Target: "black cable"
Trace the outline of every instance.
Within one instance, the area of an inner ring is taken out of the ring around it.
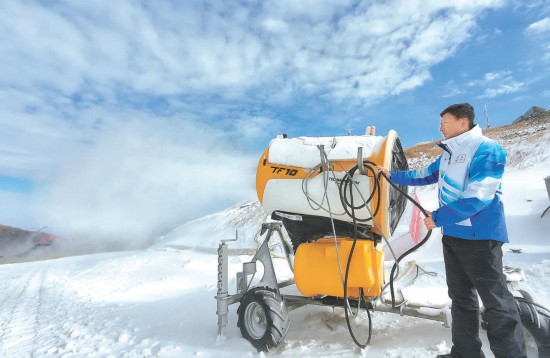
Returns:
[[[390,289],[392,300],[392,308],[395,308],[395,296],[393,284],[394,277],[394,273],[396,268],[402,259],[419,248],[426,243],[430,236],[433,229],[430,229],[427,233],[423,240],[417,245],[407,251],[398,258],[396,260],[392,268],[390,275]],[[388,182],[391,185],[400,192],[410,201],[421,210],[425,217],[429,217],[427,211],[416,201],[406,193],[403,191],[388,178],[386,174],[382,172],[380,172],[378,177],[383,176]],[[549,313],[550,313],[550,309],[547,308],[528,299],[521,297],[513,297],[518,301],[535,306]]]
[[[353,184],[352,180],[355,173],[358,169],[358,166],[355,166],[347,172],[346,176],[342,180],[339,185],[339,193],[341,202],[344,209],[347,215],[353,219],[359,222],[366,222],[374,218],[378,212],[380,205],[380,197],[379,182],[376,177],[376,174],[373,168],[369,165],[366,165],[367,170],[371,171],[375,179],[374,181],[374,185],[368,198],[362,202],[362,204],[358,206],[354,206],[348,199],[347,193],[348,185],[350,188],[350,195],[352,192]],[[375,194],[377,194],[378,204],[375,208],[372,216],[365,219],[359,219],[355,217],[354,213],[349,211],[347,207],[358,210],[366,206],[371,201]],[[375,164],[371,162],[367,163]]]
[[[369,332],[367,342],[363,344],[358,341],[353,332],[350,321],[348,309],[350,306],[348,302],[347,291],[349,271],[352,256],[358,239],[357,222],[355,215],[355,208],[353,202],[353,186],[349,185],[350,193],[350,200],[351,198],[350,206],[352,215],[350,215],[353,221],[354,229],[354,237],[352,246],[348,257],[345,274],[344,283],[344,298],[346,323],[351,337],[359,348],[365,348],[370,343],[372,334],[372,322],[369,310],[365,303],[365,308],[367,312],[369,324]],[[358,302],[358,306],[357,310],[359,311],[361,307],[361,303],[365,302],[363,292],[361,287]],[[350,182],[353,180],[351,170],[346,176],[342,182],[349,180]],[[370,194],[369,201],[372,197],[374,195]],[[364,206],[369,202],[367,201],[365,201]]]
[[[350,250],[346,267],[344,283],[344,290],[345,314],[347,326],[351,336],[358,347],[364,348],[370,343],[372,335],[372,321],[370,313],[365,301],[362,288],[359,289],[358,312],[363,302],[367,311],[369,326],[369,332],[367,341],[364,345],[358,341],[353,332],[350,322],[348,307],[350,307],[348,302],[347,291],[349,272],[352,257],[359,235],[357,229],[357,221],[364,221],[373,220],[379,209],[380,205],[380,178],[382,175],[390,185],[402,194],[417,207],[418,207],[425,217],[429,216],[427,211],[413,198],[391,181],[389,177],[383,172],[379,172],[377,177],[371,166],[367,164],[366,168],[374,174],[374,187],[369,197],[362,205],[355,208],[353,198],[353,186],[352,184],[353,176],[358,168],[358,165],[351,169],[341,183],[339,187],[341,203],[347,214],[352,218],[354,227],[354,241]],[[395,261],[390,274],[390,290],[392,302],[392,308],[395,308],[395,295],[394,286],[395,272],[398,267],[401,260],[413,252],[417,250],[427,242],[432,232],[430,228],[424,238],[416,245],[398,257]],[[372,199],[376,191],[378,192],[378,201],[374,212],[370,218],[362,220],[356,218],[354,210],[364,208]],[[517,297],[513,297],[519,301],[537,307],[545,311],[550,313],[549,309],[528,299]],[[350,194],[350,202],[346,194],[349,185]],[[376,165],[375,163],[368,161],[363,162]],[[349,205],[351,213],[346,209]]]
[[[535,306],[549,313],[550,313],[550,309],[547,308],[539,304],[538,304],[531,300],[521,297],[514,297],[515,300],[528,304]]]
[[[430,229],[422,240],[415,246],[408,250],[395,260],[395,261],[390,274],[390,291],[392,303],[392,308],[395,308],[395,291],[394,287],[395,273],[401,260],[425,244],[431,235],[432,229]],[[381,171],[378,176],[374,175],[374,185],[375,189],[373,191],[369,197],[371,200],[375,190],[378,190],[378,202],[375,211],[377,213],[379,209],[381,191],[380,188],[380,176],[384,177],[388,183],[406,197],[410,201],[421,210],[425,217],[428,217],[428,213],[423,207],[404,191],[395,184]],[[370,164],[377,165],[377,164],[371,161],[364,161],[367,169],[375,173]],[[355,165],[349,172],[354,173],[359,168]],[[350,215],[355,222],[356,218],[352,209],[352,215]],[[345,205],[345,200],[342,203],[347,213],[347,209]],[[375,213],[373,213],[371,218],[374,220]],[[353,205],[350,206],[353,210]],[[351,253],[349,258],[351,260]],[[344,182],[343,179],[341,186]],[[350,182],[352,179],[350,176]]]
[[[404,253],[398,258],[395,261],[390,274],[390,291],[392,302],[392,308],[395,308],[395,295],[393,282],[395,278],[395,271],[399,264],[402,259],[419,248],[425,244],[431,235],[432,229],[429,229],[423,240],[420,241],[418,245],[416,245]],[[378,179],[381,175],[385,178],[388,183],[400,192],[410,201],[421,210],[425,217],[428,217],[428,213],[422,206],[390,180],[384,172],[379,172]]]
[[[365,221],[373,220],[379,210],[381,197],[380,176],[383,176],[388,182],[392,186],[402,194],[410,201],[421,210],[424,215],[428,217],[427,211],[417,202],[405,192],[391,181],[382,171],[377,176],[371,164],[376,166],[376,163],[367,160],[363,162],[364,167],[373,174],[374,180],[374,186],[367,200],[358,206],[354,206],[353,193],[353,176],[358,169],[358,165],[350,169],[339,185],[339,192],[342,205],[347,214],[352,218],[354,227],[354,241],[350,250],[346,267],[344,282],[344,295],[346,323],[351,336],[354,341],[359,347],[364,348],[370,343],[372,332],[370,312],[365,304],[369,320],[369,335],[366,344],[359,343],[356,338],[351,327],[348,310],[349,305],[347,294],[347,286],[350,266],[352,257],[358,237],[357,224],[358,221],[364,222]],[[408,250],[398,258],[396,258],[390,274],[390,290],[392,301],[392,308],[395,308],[395,295],[393,282],[395,278],[395,272],[401,260],[425,244],[431,235],[432,230],[430,229],[424,238],[419,244]],[[364,219],[358,219],[355,215],[355,210],[365,207],[377,193],[377,204],[370,218]],[[361,306],[361,301],[365,302],[362,289],[360,289],[359,305],[358,310]],[[349,185],[350,200],[349,201],[346,193]],[[351,212],[347,209],[350,208]]]
[[[362,288],[359,289],[360,294],[358,300],[358,313],[362,302],[364,303],[364,307],[367,311],[369,330],[367,341],[366,343],[360,343],[353,332],[350,321],[348,307],[350,307],[347,292],[349,269],[356,244],[360,235],[357,229],[357,221],[363,222],[373,220],[379,209],[381,196],[380,191],[379,178],[376,177],[376,173],[370,164],[376,164],[367,160],[367,170],[372,172],[374,180],[374,186],[368,198],[359,206],[354,206],[353,193],[353,176],[358,169],[358,165],[348,171],[340,183],[339,188],[340,199],[345,212],[353,219],[354,233],[353,243],[348,258],[345,272],[344,283],[344,294],[345,314],[348,330],[355,344],[361,348],[365,348],[370,343],[372,336],[372,320],[370,312],[366,304]],[[377,204],[370,218],[364,219],[358,219],[355,214],[355,210],[361,209],[370,203],[375,194],[377,194]],[[348,201],[347,190],[349,188],[349,199]],[[351,212],[347,209],[350,208]]]
[[[343,192],[346,205],[351,207],[352,206],[351,202],[347,201],[347,191],[346,191],[348,186],[352,186],[352,179],[358,169],[358,166],[356,166],[349,170],[348,174],[350,178],[350,180],[343,181],[342,184],[344,186],[343,190],[340,191],[341,195]],[[370,196],[360,205],[356,207],[353,208],[358,209],[360,209],[366,206],[366,203],[369,203],[372,199],[375,193],[378,188],[378,182],[375,181],[373,190],[371,192]],[[371,171],[374,177],[376,174],[374,170],[371,166],[366,166],[367,170]]]

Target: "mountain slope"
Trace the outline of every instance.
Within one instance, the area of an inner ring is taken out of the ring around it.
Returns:
[[[237,234],[239,239],[235,242],[230,243],[232,248],[250,248],[255,247],[254,239],[261,225],[267,217],[258,201],[246,201],[235,205],[229,208],[201,218],[190,221],[176,228],[160,239],[153,247],[162,246],[176,248],[199,248],[204,249],[208,248],[212,249],[217,247],[221,240],[231,240],[235,239]]]

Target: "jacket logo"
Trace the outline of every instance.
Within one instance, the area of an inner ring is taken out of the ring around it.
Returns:
[[[466,158],[466,154],[462,154],[460,155],[454,160],[453,164],[462,163],[464,163]]]

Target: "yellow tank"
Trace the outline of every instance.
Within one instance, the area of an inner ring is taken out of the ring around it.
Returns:
[[[311,243],[303,243],[297,249],[294,262],[294,275],[297,288],[305,296],[326,295],[338,297],[344,297],[342,278],[345,272],[350,251],[353,243],[353,239],[343,238],[337,238],[338,250],[342,272],[341,277],[337,257],[337,251],[334,239],[324,238]],[[347,296],[353,298],[359,298],[359,288],[363,288],[364,296],[369,297],[379,297],[384,280],[383,252],[382,243],[375,246],[372,240],[357,240],[349,270]]]

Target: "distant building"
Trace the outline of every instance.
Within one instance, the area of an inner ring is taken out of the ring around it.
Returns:
[[[534,106],[532,107],[522,115],[516,119],[513,123],[514,124],[515,124],[523,120],[526,120],[537,114],[542,113],[547,111],[543,108],[536,106]]]

